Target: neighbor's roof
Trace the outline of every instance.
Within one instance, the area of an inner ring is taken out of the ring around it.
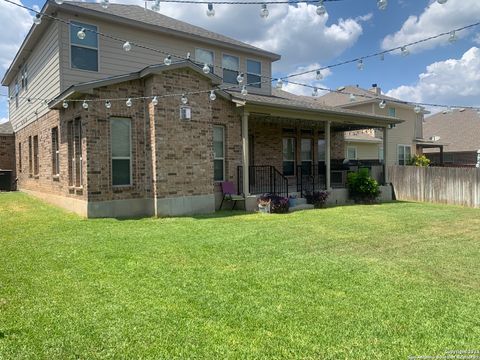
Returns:
[[[13,128],[11,122],[6,122],[4,123],[0,123],[0,134],[12,134],[14,133]]]
[[[346,86],[340,88],[335,92],[330,92],[318,98],[318,101],[326,105],[333,106],[344,106],[357,105],[363,103],[369,103],[373,101],[377,102],[379,98],[380,99],[395,101],[400,101],[392,97],[387,96],[383,94],[377,95],[375,92],[355,86]],[[350,94],[356,94],[356,100],[351,102],[350,98]]]
[[[423,132],[424,138],[429,139],[435,136],[439,137],[438,143],[446,143],[444,151],[448,152],[469,151],[476,151],[480,149],[480,117],[475,110],[465,109],[460,109],[446,114],[438,113],[425,119],[423,126]]]
[[[110,4],[106,10],[99,3],[79,2],[65,2],[60,6],[51,0],[46,2],[41,11],[46,13],[55,15],[57,11],[62,11],[100,17],[106,20],[124,24],[128,26],[146,27],[151,30],[170,34],[181,37],[192,38],[200,42],[209,43],[219,46],[223,46],[232,49],[239,49],[262,56],[267,57],[274,61],[279,60],[281,56],[246,43],[205,29],[164,15],[137,5]],[[17,68],[18,62],[27,57],[40,38],[42,32],[46,30],[50,22],[55,20],[44,18],[40,25],[32,25],[30,30],[5,75],[2,81],[3,86],[8,84],[12,70]],[[108,34],[114,36],[117,34]]]

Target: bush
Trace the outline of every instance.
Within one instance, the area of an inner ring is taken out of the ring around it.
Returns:
[[[415,155],[408,161],[408,165],[411,165],[419,167],[427,167],[429,166],[431,161],[424,155]]]
[[[306,199],[308,204],[313,204],[315,208],[322,208],[325,204],[329,194],[328,193],[327,191],[315,191],[317,192],[310,193],[306,193],[305,196]]]
[[[271,194],[265,194],[261,196],[260,196],[258,200],[258,203],[262,205],[266,205],[270,204],[270,212],[273,213],[288,213],[289,207],[289,199],[286,197],[282,197],[277,195]]]
[[[376,200],[380,194],[379,184],[376,180],[370,177],[368,169],[364,168],[356,172],[349,173],[347,179],[347,184],[350,196],[352,198],[357,202],[366,202],[370,203]]]

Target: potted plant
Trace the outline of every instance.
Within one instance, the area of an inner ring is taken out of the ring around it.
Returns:
[[[325,206],[329,193],[326,191],[316,191],[314,192],[308,192],[305,196],[306,199],[308,204],[313,204],[315,208],[322,208]]]

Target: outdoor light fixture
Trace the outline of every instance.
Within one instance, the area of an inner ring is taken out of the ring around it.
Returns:
[[[206,63],[205,63],[202,69],[202,71],[206,74],[208,74],[210,72],[210,68],[208,64]]]
[[[85,100],[84,100],[82,105],[83,109],[87,110],[89,107],[89,105],[87,101]]]
[[[128,41],[123,44],[123,49],[124,51],[129,52],[131,49],[132,48],[130,43]]]
[[[210,93],[209,98],[211,101],[215,101],[216,99],[216,95],[213,89],[212,91],[211,89]]]
[[[132,101],[131,98],[128,98],[126,102],[126,106],[129,107],[133,106],[132,105]]]
[[[387,101],[383,100],[379,103],[379,107],[382,109],[385,109],[386,107],[386,102]]]
[[[241,94],[244,96],[246,96],[248,93],[246,86],[245,85],[242,87]]]
[[[154,96],[153,100],[152,98],[152,104],[155,106],[159,105],[158,104],[158,100],[157,96]]]

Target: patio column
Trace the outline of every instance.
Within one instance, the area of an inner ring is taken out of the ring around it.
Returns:
[[[250,195],[249,190],[249,146],[248,125],[249,113],[244,111],[242,115],[242,173],[243,177],[242,181],[243,187],[243,192],[245,196]]]
[[[329,190],[331,189],[331,123],[332,122],[328,121],[325,124],[325,154],[326,176],[326,189]]]
[[[384,168],[384,184],[388,184],[388,178],[389,180],[388,173],[388,169],[387,165],[388,157],[388,129],[386,126],[383,131],[383,148]]]

